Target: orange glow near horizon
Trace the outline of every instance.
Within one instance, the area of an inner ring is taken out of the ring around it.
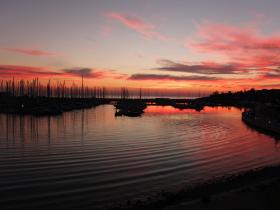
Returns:
[[[163,115],[173,115],[188,114],[192,114],[209,113],[207,114],[216,113],[222,114],[233,113],[239,113],[240,111],[241,110],[233,107],[204,107],[204,109],[203,110],[199,112],[195,110],[191,109],[181,109],[175,108],[171,106],[148,106],[145,110],[145,114],[158,115],[156,114]]]
[[[52,11],[60,21],[54,21],[48,16],[43,19],[50,28],[45,28],[37,23],[25,18],[32,14],[36,19],[39,14],[33,12],[33,4],[28,13],[21,7],[17,8],[23,19],[14,19],[6,15],[12,5],[6,3],[7,8],[2,12],[4,16],[3,20],[7,20],[1,30],[4,31],[0,51],[0,79],[5,80],[20,79],[31,80],[38,77],[42,84],[51,79],[53,83],[80,84],[83,75],[85,85],[91,87],[95,86],[113,88],[125,87],[130,88],[147,88],[164,92],[185,91],[191,93],[203,92],[207,94],[216,91],[223,92],[250,89],[272,89],[279,88],[280,70],[279,54],[280,48],[280,36],[274,27],[267,29],[267,23],[252,19],[247,20],[247,12],[242,21],[234,21],[230,18],[209,18],[201,19],[201,13],[196,20],[196,24],[191,24],[181,27],[182,20],[175,14],[170,16],[169,6],[158,11],[159,17],[145,8],[142,13],[137,11],[142,8],[130,3],[126,5],[133,10],[115,10],[115,5],[108,6],[109,2],[97,4],[93,3],[78,4],[82,15],[86,9],[90,9],[89,18],[76,17],[72,19],[76,13],[77,5],[72,8],[74,12],[65,13],[59,8],[53,5],[58,11]],[[48,11],[49,7],[43,7],[39,9]],[[156,7],[152,11],[157,10],[156,3],[149,2]],[[11,28],[11,22],[16,26]],[[268,17],[261,16],[264,20]],[[214,11],[220,5],[216,5]],[[185,11],[181,15],[187,15]],[[65,8],[72,4],[68,3]],[[77,24],[73,25],[74,19]],[[26,29],[21,27],[26,25]]]

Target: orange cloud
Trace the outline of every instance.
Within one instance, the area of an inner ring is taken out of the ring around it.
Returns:
[[[46,68],[40,67],[23,66],[11,65],[0,65],[0,76],[3,77],[7,77],[12,78],[10,77],[27,78],[35,78],[33,77],[48,78],[52,77],[61,78],[72,78],[84,76],[85,78],[94,79],[106,79],[104,78],[120,79],[124,78],[128,75],[119,73],[113,70],[104,70],[85,68],[79,68],[65,69],[53,71]]]
[[[78,77],[82,77],[82,76],[86,78],[102,79],[106,78],[121,79],[126,78],[127,76],[126,74],[118,73],[117,71],[113,70],[105,70],[86,68],[73,68],[69,69],[64,69],[62,70],[64,74],[71,76]]]
[[[46,77],[59,76],[63,75],[59,72],[54,72],[42,67],[23,66],[13,65],[0,65],[0,73],[1,77],[18,77],[22,78],[35,77],[41,77],[45,78]]]

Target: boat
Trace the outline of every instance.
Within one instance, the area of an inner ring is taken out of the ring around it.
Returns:
[[[121,100],[115,104],[116,110],[115,116],[123,116],[136,117],[141,116],[144,112],[144,108],[145,110],[147,106],[146,103],[139,100]]]
[[[199,112],[200,110],[201,112],[204,108],[205,107],[201,104],[197,103],[187,103],[189,104],[183,103],[177,103],[173,104],[173,107],[181,110],[186,109],[193,109]]]

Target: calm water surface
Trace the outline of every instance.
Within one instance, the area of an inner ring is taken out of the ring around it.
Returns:
[[[140,118],[114,117],[114,108],[110,104],[96,108],[65,113],[61,116],[55,117],[41,117],[0,115],[0,207],[20,207],[39,208],[43,206],[47,208],[57,207],[65,208],[70,207],[95,209],[129,199],[142,198],[162,190],[175,190],[187,184],[209,179],[212,177],[279,163],[280,159],[280,148],[274,139],[249,128],[241,120],[241,110],[234,108],[206,108],[200,113],[189,110],[182,111],[169,107],[148,107],[144,116]]]

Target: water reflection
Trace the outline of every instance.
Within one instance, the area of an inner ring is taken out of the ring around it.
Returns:
[[[65,144],[65,141],[71,141],[67,143],[79,142],[82,146],[85,142],[91,144],[96,137],[105,136],[111,132],[111,137],[126,140],[128,136],[141,137],[141,132],[148,127],[140,122],[149,121],[153,132],[157,132],[162,133],[164,130],[172,128],[171,134],[173,132],[184,135],[184,130],[186,137],[194,132],[199,133],[202,140],[207,138],[207,142],[211,144],[209,138],[214,140],[221,137],[226,138],[224,135],[240,136],[246,132],[253,134],[259,138],[268,139],[274,138],[275,147],[278,147],[279,138],[272,136],[270,137],[244,124],[240,119],[241,109],[229,107],[205,107],[203,111],[199,112],[190,109],[182,110],[169,106],[147,106],[144,117],[136,119],[131,119],[126,117],[118,118],[114,118],[114,110],[112,106],[103,106],[105,107],[89,110],[82,110],[64,113],[62,116],[37,117],[33,116],[9,115],[0,115],[0,129],[2,132],[0,135],[1,140],[0,144],[1,148],[14,148],[20,145],[23,149],[25,145],[35,146],[33,145],[48,145],[49,150],[52,145]],[[132,124],[129,125],[131,132],[125,130],[120,126],[127,126],[127,123],[136,123],[137,121],[141,126],[142,131]],[[155,122],[150,121],[147,117],[151,117]],[[155,124],[159,118],[161,123]],[[210,136],[213,130],[214,136]],[[120,138],[120,132],[123,132]]]
[[[164,115],[169,115],[176,114],[180,115],[185,114],[192,114],[211,113],[220,113],[218,114],[225,113],[240,113],[243,109],[234,108],[230,107],[204,107],[204,109],[203,110],[199,112],[195,110],[191,109],[181,109],[175,108],[171,106],[148,106],[145,110],[145,114]]]
[[[1,136],[3,139],[4,135],[7,144],[7,148],[12,145],[19,144],[19,143],[26,144],[39,144],[41,139],[42,143],[46,143],[50,145],[56,141],[58,136],[63,136],[63,138],[67,139],[67,133],[71,130],[75,136],[75,139],[80,139],[81,143],[84,139],[84,135],[88,130],[88,123],[87,110],[80,111],[75,111],[70,113],[66,113],[61,116],[56,116],[38,117],[34,116],[12,115],[0,115],[0,129],[2,132]],[[47,142],[43,141],[47,140]],[[1,140],[1,144],[3,143]]]
[[[170,107],[164,107],[148,106],[142,118],[114,117],[115,111],[113,106],[107,105],[95,108],[64,113],[62,116],[50,117],[41,117],[6,115],[0,115],[0,192],[3,196],[0,206],[10,205],[14,207],[26,207],[30,209],[51,208],[56,207],[85,209],[102,207],[111,202],[117,202],[124,199],[138,198],[165,189],[176,189],[184,184],[196,182],[202,179],[208,179],[214,176],[221,175],[278,163],[280,159],[279,147],[271,137],[257,132],[246,126],[241,120],[241,110],[234,108],[212,108],[206,107],[204,111],[180,110]],[[6,204],[1,203],[4,199]]]
[[[274,134],[261,129],[255,128],[254,126],[254,128],[249,125],[248,125],[245,123],[244,123],[248,130],[249,130],[254,133],[261,134],[263,134],[270,137],[274,139],[275,143],[275,147],[280,147],[279,142],[280,144],[280,136],[278,135],[276,135]]]

